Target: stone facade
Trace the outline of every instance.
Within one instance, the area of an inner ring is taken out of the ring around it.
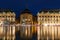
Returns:
[[[16,16],[14,12],[6,11],[8,12],[4,11],[1,11],[0,9],[0,39],[3,40],[14,40],[15,38],[15,25],[11,26],[13,24],[10,24],[15,22],[15,16]],[[7,25],[9,26],[6,26]]]
[[[30,13],[28,9],[27,9],[22,12],[24,13],[21,13],[20,18],[20,24],[22,25],[24,25],[20,27],[22,28],[21,31],[22,29],[21,33],[23,37],[25,35],[26,36],[28,37],[31,36],[32,29],[33,21],[32,17],[33,19],[33,17],[31,13]],[[24,26],[25,25],[29,25],[28,26]],[[23,35],[23,34],[24,34],[24,35]]]
[[[51,40],[58,39],[56,40],[60,39],[60,25],[59,27],[60,23],[60,12],[58,11],[48,11],[50,10],[46,11],[38,12],[37,17],[38,15],[37,19],[38,18],[37,22],[38,21],[37,34],[38,32],[38,40],[42,39],[40,40],[44,39],[47,40]]]

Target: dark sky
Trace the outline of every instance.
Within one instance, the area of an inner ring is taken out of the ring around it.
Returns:
[[[45,8],[50,9],[56,9],[60,8],[60,0],[0,0],[0,8],[6,8],[13,9],[13,12],[14,10],[17,16],[18,17],[21,11],[27,8],[30,10],[31,10],[32,14],[35,15],[36,15],[38,11]]]

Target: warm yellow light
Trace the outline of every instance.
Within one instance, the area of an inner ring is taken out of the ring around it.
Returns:
[[[26,36],[27,34],[27,29],[25,32]]]
[[[0,34],[4,33],[3,32],[3,27],[0,27]]]
[[[44,24],[44,26],[47,26],[49,24]]]
[[[15,28],[14,26],[12,32],[13,30],[13,34],[15,34]]]

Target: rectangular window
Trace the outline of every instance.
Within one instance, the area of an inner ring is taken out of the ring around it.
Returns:
[[[13,17],[12,15],[11,17]]]
[[[8,17],[10,17],[9,15]]]
[[[1,17],[1,16],[0,15],[0,17]]]
[[[46,15],[45,17],[47,17]]]
[[[4,17],[4,16],[3,15],[3,17]]]

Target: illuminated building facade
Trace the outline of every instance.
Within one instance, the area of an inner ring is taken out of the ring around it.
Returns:
[[[1,13],[0,11],[0,18],[5,19],[6,19],[11,22],[15,22],[15,13],[13,12],[3,12]]]
[[[15,40],[15,25],[13,24],[11,24],[7,26],[4,26],[3,30],[4,34],[3,40]]]
[[[60,40],[60,11],[58,10],[43,10],[39,12],[38,12],[37,16],[38,18],[37,22],[38,20],[37,34],[38,32],[38,40]]]
[[[0,40],[14,40],[15,38],[15,27],[14,24],[12,28],[11,23],[14,23],[15,21],[15,13],[11,11],[6,9],[7,10],[2,9],[4,10],[0,10]],[[9,26],[4,26],[7,24]]]
[[[26,9],[21,13],[20,18],[20,24],[24,26],[21,26],[21,34],[24,38],[24,35],[27,37],[31,36],[32,32],[31,34],[32,30],[33,19],[32,21],[32,19],[33,17],[30,11],[31,10]],[[27,25],[29,26],[26,26]]]

